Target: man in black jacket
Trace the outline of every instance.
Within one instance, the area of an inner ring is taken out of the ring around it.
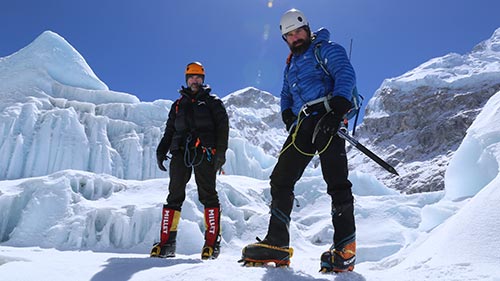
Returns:
[[[170,150],[172,156],[169,168],[170,181],[167,199],[163,207],[161,227],[160,242],[155,244],[151,252],[151,257],[175,257],[177,226],[179,221],[182,204],[185,199],[185,189],[194,168],[195,179],[200,202],[204,205],[205,225],[205,243],[201,252],[202,259],[214,259],[218,257],[220,250],[220,206],[216,189],[216,175],[225,162],[225,154],[228,144],[229,125],[227,112],[221,100],[214,95],[210,94],[211,89],[208,85],[204,85],[205,72],[203,66],[198,62],[194,62],[187,65],[185,73],[187,88],[182,86],[180,91],[181,96],[171,107],[164,134],[157,148],[157,160],[159,169],[163,171],[167,170],[163,164]]]

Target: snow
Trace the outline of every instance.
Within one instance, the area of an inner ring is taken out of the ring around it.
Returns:
[[[370,117],[375,118],[379,118],[388,116],[378,93],[387,90],[389,95],[397,89],[399,99],[413,99],[415,92],[426,92],[430,95],[434,95],[435,91],[430,91],[427,89],[434,89],[447,90],[444,92],[455,92],[452,90],[457,90],[465,92],[470,89],[479,88],[483,85],[494,85],[498,83],[499,77],[500,62],[497,57],[500,57],[500,27],[494,31],[491,37],[475,46],[472,51],[466,54],[462,55],[455,53],[450,53],[440,57],[434,58],[403,74],[397,77],[385,79],[375,94],[373,98],[368,101],[368,106],[370,109]]]
[[[277,158],[247,140],[246,132],[232,129],[224,175],[218,177],[217,184],[222,210],[222,253],[217,260],[201,261],[200,252],[203,242],[203,208],[198,199],[194,177],[188,183],[179,228],[177,257],[173,259],[149,259],[150,248],[159,237],[161,207],[167,194],[168,178],[155,167],[154,149],[159,140],[172,101],[141,102],[132,95],[110,91],[95,75],[85,61],[63,38],[47,31],[28,47],[6,58],[0,58],[0,95],[2,111],[0,115],[0,217],[0,280],[217,280],[500,280],[500,232],[498,203],[500,199],[499,146],[500,92],[491,98],[470,128],[446,171],[445,191],[405,195],[390,189],[377,180],[377,175],[351,171],[350,179],[353,183],[358,248],[355,272],[332,275],[318,274],[320,254],[330,247],[333,231],[330,214],[331,203],[319,168],[309,167],[295,189],[296,200],[291,223],[291,246],[295,249],[290,268],[246,268],[237,263],[243,246],[265,235],[269,218],[270,195],[268,177]],[[250,123],[261,123],[262,112],[254,112],[249,109],[237,117],[248,116]],[[283,138],[274,128],[265,139],[279,146]],[[487,69],[472,65],[469,71],[460,75],[479,75]],[[485,52],[500,51],[494,42]],[[233,97],[246,94],[252,88],[233,93]]]
[[[403,91],[408,92],[419,87],[444,88],[467,88],[473,85],[487,84],[490,81],[498,81],[498,70],[500,67],[500,63],[496,58],[500,50],[500,27],[493,33],[492,37],[476,46],[470,53],[463,55],[451,53],[441,57],[433,59],[398,77],[390,79],[386,79],[380,88],[397,88]]]
[[[463,197],[469,197],[475,194],[485,186],[492,182],[498,177],[499,169],[499,160],[500,145],[498,141],[500,138],[500,132],[496,124],[500,124],[500,95],[497,94],[488,101],[474,123],[469,128],[467,134],[462,143],[461,148],[457,150],[454,157],[450,163],[445,178],[445,185],[448,187],[446,195],[450,200],[459,199]]]

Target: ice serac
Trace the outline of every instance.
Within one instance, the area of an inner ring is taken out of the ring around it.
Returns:
[[[162,175],[156,167],[155,154],[156,146],[162,135],[162,128],[166,120],[171,101],[160,100],[150,103],[142,103],[133,95],[110,90],[95,74],[82,56],[63,38],[54,32],[47,30],[26,47],[11,55],[0,59],[0,154],[0,179],[10,179],[46,175],[64,169],[70,169],[110,174],[120,178],[133,179],[145,179],[158,177]]]
[[[446,198],[450,200],[456,201],[473,196],[486,186],[491,185],[498,186],[498,175],[500,159],[498,153],[500,150],[500,132],[496,124],[500,124],[500,91],[490,98],[476,119],[467,131],[467,134],[461,143],[450,162],[445,174]]]
[[[389,174],[379,173],[388,186],[408,192],[439,190],[444,189],[444,173],[450,159],[465,135],[466,131],[490,97],[500,90],[500,29],[497,29],[491,38],[480,43],[465,55],[451,54],[429,60],[416,68],[398,77],[385,80],[367,105],[366,112],[363,123],[358,130],[359,136],[364,143],[395,166],[401,177],[395,177]],[[369,172],[378,169],[362,156],[354,153],[351,164],[365,172]]]
[[[21,90],[28,88],[35,88],[48,94],[51,94],[52,83],[56,82],[68,86],[82,88],[90,90],[108,90],[108,86],[98,79],[83,57],[62,37],[55,33],[50,31],[45,31],[40,35],[31,43],[17,52],[7,57],[0,59],[0,78],[7,83],[2,84],[2,89]],[[26,82],[30,83],[30,87],[23,85]]]
[[[65,39],[53,32],[46,31],[26,47],[11,55],[0,59],[0,153],[5,156],[0,159],[0,180],[47,175],[65,169],[69,169],[108,174],[124,179],[136,179],[141,180],[169,176],[157,168],[155,150],[162,136],[172,101],[160,100],[153,102],[140,102],[138,98],[130,94],[112,91],[98,78],[84,59]],[[254,88],[246,88],[224,98],[231,120],[231,136],[225,170],[228,174],[245,175],[257,178],[267,178],[286,135],[280,120],[278,99],[270,94]]]
[[[97,77],[85,60],[64,38],[53,32],[46,31],[24,49],[20,51],[20,55],[26,55],[24,60],[28,59],[44,67],[50,77],[62,84],[69,86],[94,90],[109,90],[108,86]]]
[[[26,47],[11,55],[0,59],[0,75],[2,99],[6,101],[24,101],[29,97],[45,98],[49,97],[92,102],[97,103],[112,102],[135,103],[140,101],[134,96],[129,94],[110,91],[107,85],[97,77],[80,53],[59,35],[51,31],[45,31]]]

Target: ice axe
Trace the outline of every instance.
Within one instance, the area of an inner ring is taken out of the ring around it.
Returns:
[[[400,176],[397,172],[394,167],[393,167],[363,145],[357,140],[348,134],[347,129],[348,128],[342,127],[337,131],[337,135],[347,141],[352,145],[378,164],[386,170],[391,173]],[[313,134],[312,141],[314,143],[317,135],[319,132],[319,125],[323,118],[321,118],[318,122],[316,126]]]

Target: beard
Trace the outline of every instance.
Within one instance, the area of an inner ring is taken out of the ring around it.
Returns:
[[[311,43],[311,39],[309,38],[305,38],[307,39],[300,39],[296,41],[291,44],[289,44],[289,47],[292,53],[296,55],[298,55],[304,53],[309,47]]]
[[[189,87],[193,93],[194,93],[198,92],[201,86],[201,85],[197,83],[194,83],[189,86]]]

